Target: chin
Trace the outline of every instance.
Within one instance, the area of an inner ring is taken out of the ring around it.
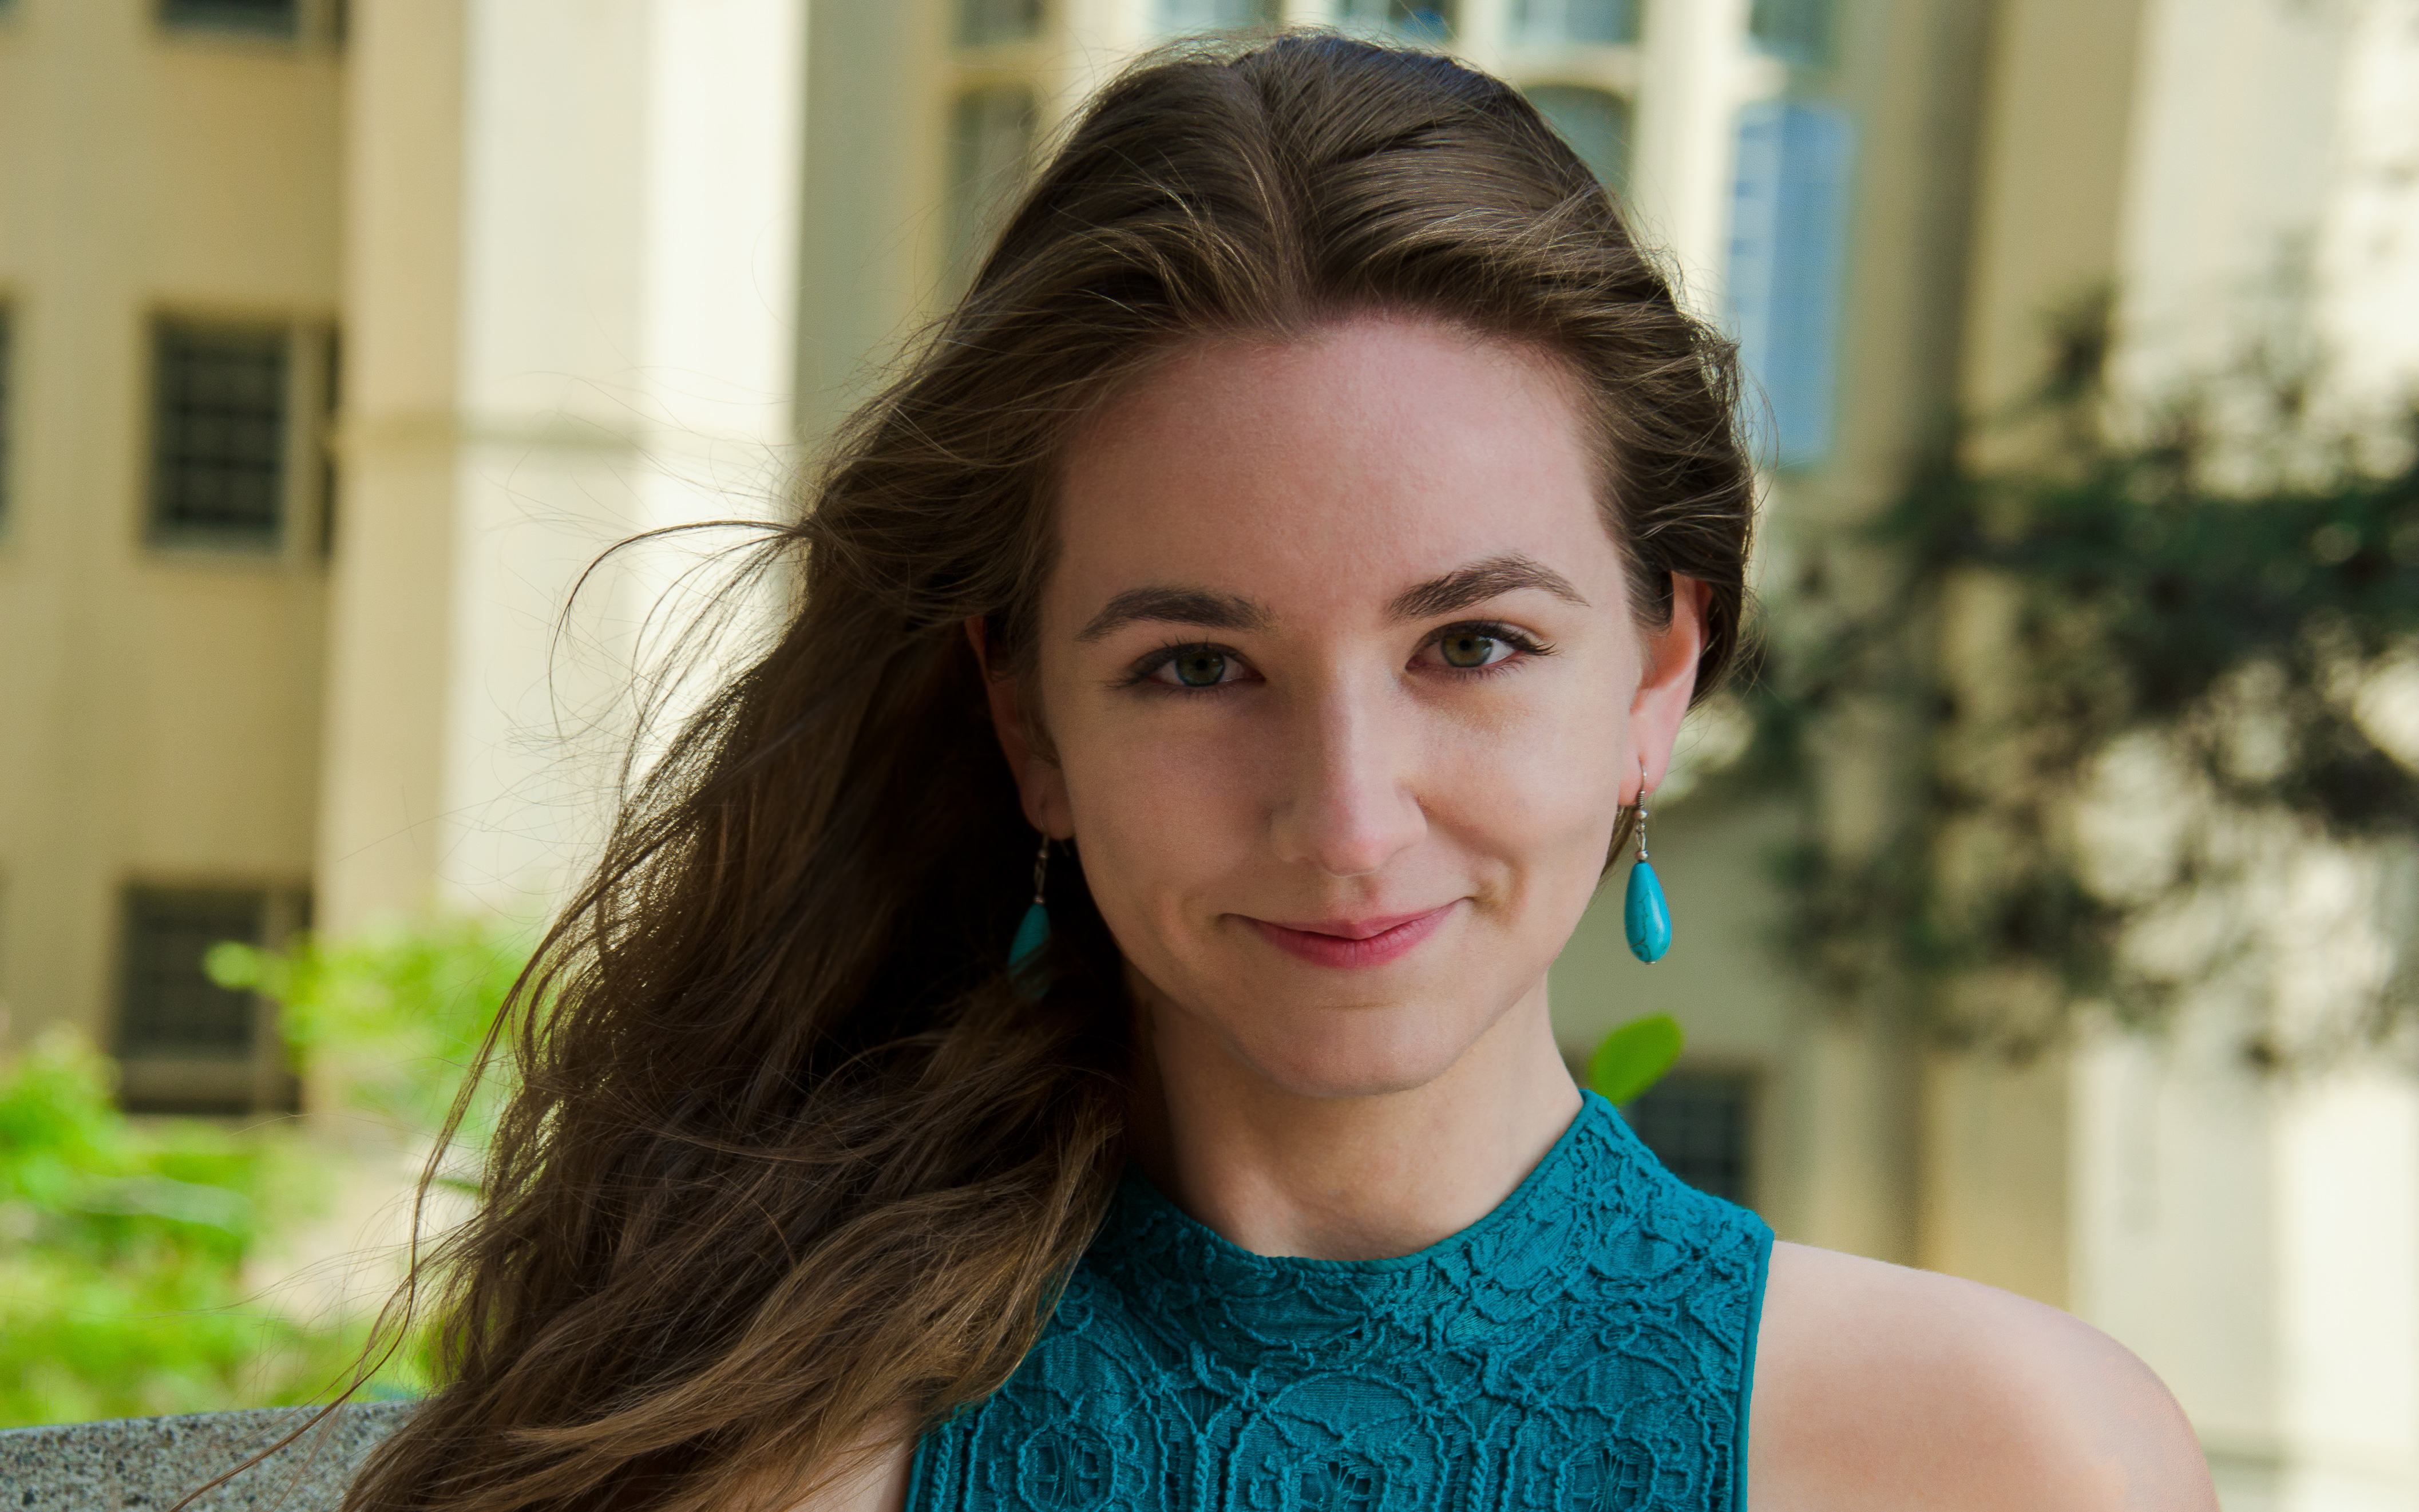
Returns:
[[[1407,1005],[1385,1007],[1312,1010],[1304,1021],[1229,1026],[1228,1039],[1240,1057],[1275,1087],[1293,1096],[1327,1099],[1379,1096],[1415,1089],[1436,1081],[1457,1063],[1489,1025],[1440,1022],[1439,1015]]]

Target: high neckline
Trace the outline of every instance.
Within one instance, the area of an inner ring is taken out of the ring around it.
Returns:
[[[1196,1512],[1206,1507],[1622,1506],[1640,1512],[1736,1512],[1744,1470],[1753,1344],[1770,1233],[1753,1215],[1689,1187],[1667,1172],[1603,1100],[1590,1095],[1554,1145],[1495,1209],[1464,1229],[1409,1255],[1364,1261],[1255,1255],[1182,1213],[1139,1176],[1124,1180],[1100,1236],[1069,1276],[1042,1336],[998,1394],[936,1429],[919,1451],[911,1504],[918,1512]]]
[[[1538,1209],[1567,1166],[1579,1160],[1578,1149],[1588,1133],[1620,1124],[1612,1105],[1596,1092],[1582,1089],[1580,1108],[1542,1158],[1495,1207],[1469,1226],[1404,1256],[1360,1259],[1264,1255],[1239,1245],[1184,1211],[1135,1168],[1126,1169],[1102,1239],[1114,1244],[1117,1234],[1136,1238],[1155,1228],[1213,1269],[1260,1274],[1304,1273],[1380,1274],[1414,1269],[1450,1258],[1502,1228],[1539,1222]]]

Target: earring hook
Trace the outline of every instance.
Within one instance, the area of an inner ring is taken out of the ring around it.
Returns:
[[[1642,862],[1649,858],[1645,840],[1647,820],[1649,815],[1648,799],[1650,792],[1647,780],[1647,769],[1642,755],[1639,761],[1641,771],[1641,786],[1636,803],[1635,827],[1637,845],[1637,859]]]

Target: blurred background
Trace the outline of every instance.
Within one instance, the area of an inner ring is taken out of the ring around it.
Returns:
[[[1003,204],[1075,103],[1136,53],[1196,31],[1316,23],[1449,50],[1518,84],[1628,205],[1699,310],[1741,344],[1764,470],[1761,645],[1746,676],[1695,717],[1653,825],[1678,943],[1653,969],[1624,950],[1614,885],[1555,970],[1555,1015],[1576,1062],[1616,1024],[1669,1011],[1687,1049],[1629,1116],[1683,1176],[1758,1208],[1784,1237],[1975,1277],[2073,1311],[2146,1356],[2191,1412],[2229,1510],[2419,1508],[2419,0],[0,0],[0,1426],[301,1399],[326,1389],[362,1347],[460,1065],[606,814],[647,691],[675,709],[694,691],[647,678],[718,578],[713,538],[631,551],[571,594],[604,547],[654,525],[770,517],[835,424],[967,276]],[[374,1394],[425,1387],[411,1346],[379,1365]],[[717,643],[727,666],[762,617],[741,612]]]

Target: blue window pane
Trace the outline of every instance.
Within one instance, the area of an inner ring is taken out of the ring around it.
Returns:
[[[1342,18],[1346,23],[1383,30],[1402,39],[1416,41],[1441,41],[1451,39],[1456,23],[1456,0],[1345,0]]]
[[[1732,311],[1745,363],[1771,406],[1778,461],[1784,466],[1817,461],[1830,450],[1853,132],[1847,115],[1836,106],[1799,100],[1765,100],[1748,105],[1740,114],[1727,275]]]
[[[1627,101],[1604,90],[1574,85],[1537,85],[1526,91],[1528,98],[1553,129],[1564,138],[1600,181],[1618,191],[1626,184],[1630,136],[1630,108]]]
[[[1515,0],[1512,14],[1512,32],[1517,40],[1536,46],[1570,43],[1613,45],[1635,43],[1640,34],[1640,0]]]

